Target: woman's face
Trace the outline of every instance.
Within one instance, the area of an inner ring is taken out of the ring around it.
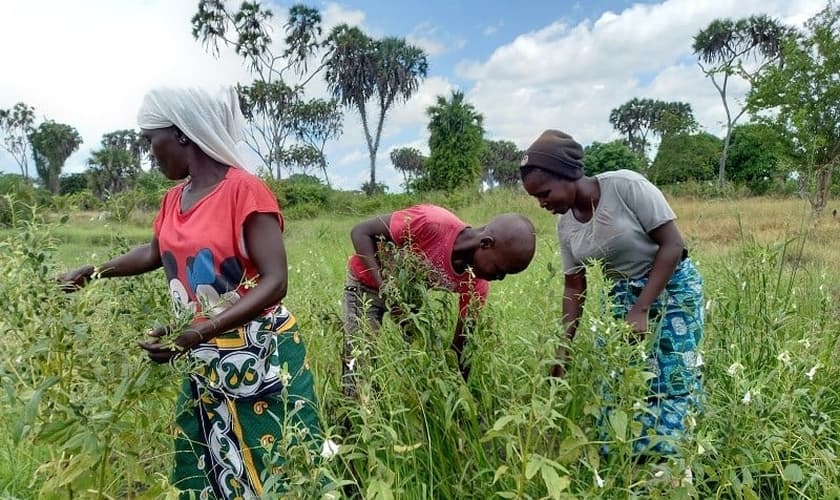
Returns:
[[[159,169],[169,180],[180,180],[186,178],[189,174],[187,166],[185,145],[179,142],[179,133],[175,127],[170,127],[159,129],[141,129],[141,136],[149,141],[151,152],[155,159]]]
[[[541,207],[555,214],[565,214],[568,210],[574,206],[576,198],[576,186],[575,182],[568,180],[559,178],[539,170],[534,170],[523,179],[523,185],[525,189],[529,194],[537,199]]]

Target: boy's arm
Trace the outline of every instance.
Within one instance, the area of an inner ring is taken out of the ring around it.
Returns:
[[[366,220],[354,226],[351,232],[351,239],[356,253],[365,263],[374,282],[378,289],[382,284],[381,267],[376,255],[377,249],[377,242],[382,240],[387,241],[392,241],[389,228],[390,224],[391,214],[387,214]]]

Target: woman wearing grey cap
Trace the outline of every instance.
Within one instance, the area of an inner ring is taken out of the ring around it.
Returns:
[[[634,454],[676,454],[676,444],[684,434],[686,417],[700,412],[702,356],[698,353],[703,331],[702,278],[689,258],[681,235],[675,223],[676,216],[659,189],[638,173],[627,170],[607,172],[590,177],[583,174],[583,148],[570,135],[554,130],[546,130],[527,150],[520,167],[524,188],[547,210],[558,215],[557,229],[565,278],[563,314],[567,338],[570,343],[575,335],[586,292],[585,262],[594,259],[602,261],[607,277],[614,283],[611,293],[616,312],[631,325],[638,341],[648,335],[653,336],[648,354],[654,377],[649,381],[648,408],[635,418],[642,423],[642,433],[634,442]],[[566,349],[561,347],[551,375],[561,376],[565,373]],[[653,431],[660,439],[650,440],[648,431]]]

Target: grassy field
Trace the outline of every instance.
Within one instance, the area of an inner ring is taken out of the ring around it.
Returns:
[[[336,480],[356,483],[343,489],[370,498],[616,498],[671,497],[770,498],[840,498],[840,369],[835,361],[840,320],[839,221],[829,217],[816,223],[809,219],[807,203],[795,199],[671,200],[691,253],[706,281],[707,324],[704,348],[707,403],[681,456],[661,465],[634,465],[630,455],[634,407],[644,398],[644,373],[637,363],[642,349],[623,342],[624,326],[608,317],[601,294],[591,293],[566,380],[551,383],[544,376],[556,344],[562,287],[553,218],[522,194],[493,193],[457,211],[463,219],[479,225],[499,212],[516,211],[528,215],[539,229],[537,258],[528,270],[493,285],[486,314],[471,343],[472,376],[464,385],[440,345],[448,345],[454,323],[453,300],[434,292],[417,317],[418,336],[408,345],[388,322],[371,349],[379,358],[368,377],[373,398],[362,406],[346,404],[338,397],[339,305],[350,247],[349,228],[363,216],[287,220],[286,244],[289,255],[289,292],[286,303],[301,323],[317,382],[325,430],[345,417],[355,422],[351,435],[333,436],[342,446],[339,455],[314,467],[307,452],[291,453],[284,480],[295,498],[322,497]],[[0,375],[5,389],[0,404],[0,478],[0,496],[63,498],[76,497],[155,498],[174,494],[165,481],[171,465],[170,426],[179,368],[145,363],[135,343],[151,325],[167,322],[170,309],[162,273],[136,279],[100,281],[70,298],[56,291],[51,279],[59,269],[105,260],[116,251],[149,239],[152,215],[140,214],[123,224],[98,220],[97,214],[76,213],[64,224],[1,230],[4,258],[0,271],[0,291],[10,309],[0,320],[5,335]],[[605,384],[611,389],[614,413],[606,429],[610,455],[598,454],[603,437],[596,424]],[[607,288],[594,269],[593,290]]]

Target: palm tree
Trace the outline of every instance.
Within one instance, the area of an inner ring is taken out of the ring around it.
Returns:
[[[791,33],[791,29],[764,14],[738,20],[726,19],[714,20],[694,37],[693,50],[699,59],[698,64],[702,70],[711,80],[721,97],[727,118],[727,129],[719,165],[719,186],[724,185],[726,160],[732,131],[737,121],[746,111],[745,106],[733,116],[727,100],[727,87],[730,76],[737,75],[751,84],[756,76],[764,68],[772,64],[781,64],[781,49],[783,40]],[[719,82],[715,77],[721,73],[723,81]]]
[[[417,92],[421,80],[426,77],[428,66],[426,55],[422,49],[409,44],[402,38],[388,37],[381,40],[373,40],[356,27],[338,25],[328,39],[329,52],[326,57],[325,79],[333,96],[345,106],[355,108],[360,114],[370,157],[370,186],[376,186],[376,159],[385,117],[395,102],[404,102]],[[373,117],[375,125],[372,129],[366,106],[374,98],[378,115]]]

